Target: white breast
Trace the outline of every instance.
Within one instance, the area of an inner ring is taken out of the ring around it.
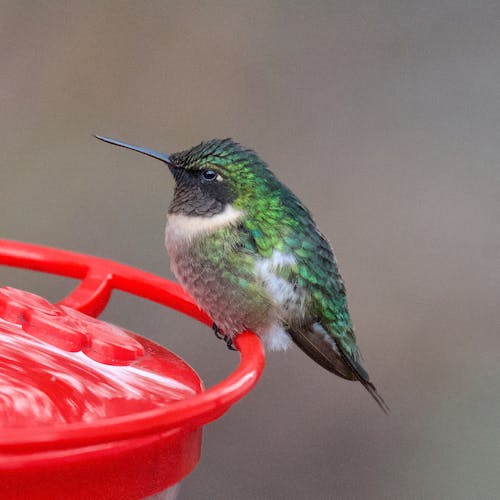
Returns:
[[[229,203],[221,213],[207,217],[178,214],[167,214],[167,223],[165,235],[165,243],[168,250],[170,246],[189,242],[201,235],[210,233],[225,226],[234,225],[246,214],[242,211],[236,209]]]

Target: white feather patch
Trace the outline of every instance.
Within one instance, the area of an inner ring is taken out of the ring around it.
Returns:
[[[323,327],[320,323],[315,323],[312,325],[312,329],[314,333],[319,335],[326,341],[330,344],[335,352],[340,355],[340,352],[336,343],[334,339]]]
[[[262,259],[258,260],[255,265],[257,274],[264,283],[269,293],[277,303],[283,304],[294,298],[296,293],[293,284],[275,273],[281,268],[294,265],[296,261],[293,255],[287,254],[274,250],[270,258]]]
[[[167,214],[167,223],[165,235],[165,244],[181,241],[190,240],[200,235],[210,233],[225,226],[237,224],[236,223],[246,214],[242,211],[236,209],[229,203],[221,213],[209,217],[197,216],[191,216],[180,214]]]
[[[277,324],[273,324],[268,330],[261,335],[261,337],[267,350],[272,351],[283,351],[287,349],[291,344],[292,340],[289,334],[285,331],[281,325]]]
[[[255,267],[257,274],[264,284],[269,294],[277,305],[282,309],[295,312],[294,316],[301,315],[304,309],[305,303],[305,295],[302,290],[298,290],[294,283],[280,276],[277,272],[281,269],[294,266],[296,262],[295,256],[274,250],[270,258],[257,260]]]

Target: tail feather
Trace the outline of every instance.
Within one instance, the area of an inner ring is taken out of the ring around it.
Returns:
[[[360,379],[361,384],[362,384],[376,402],[385,414],[388,415],[390,412],[390,408],[382,397],[378,392],[375,387],[373,383]]]
[[[346,353],[344,349],[340,345],[340,351],[345,362],[351,369],[355,375],[357,379],[362,384],[379,406],[385,414],[389,414],[390,408],[376,389],[376,388],[372,382],[370,382],[369,377],[365,369],[356,361],[352,359],[350,355]]]
[[[295,344],[310,357],[325,369],[343,378],[350,380],[357,380],[361,383],[383,411],[387,414],[389,413],[389,407],[377,391],[374,385],[369,379],[369,375],[359,362],[350,355],[346,349],[342,347],[341,342],[336,342],[322,327],[321,330],[311,328],[306,330],[292,329],[288,331]],[[318,334],[323,332],[323,336]]]

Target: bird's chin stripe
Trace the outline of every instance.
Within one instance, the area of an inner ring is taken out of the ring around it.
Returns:
[[[222,212],[211,216],[196,216],[173,213],[167,215],[166,240],[192,239],[197,236],[213,232],[223,227],[236,224],[245,214],[244,212],[236,209],[229,203]]]

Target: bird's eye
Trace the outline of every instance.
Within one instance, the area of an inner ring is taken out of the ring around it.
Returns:
[[[213,170],[209,169],[202,171],[202,176],[205,181],[209,181],[210,182],[216,180],[218,176],[217,172]]]

